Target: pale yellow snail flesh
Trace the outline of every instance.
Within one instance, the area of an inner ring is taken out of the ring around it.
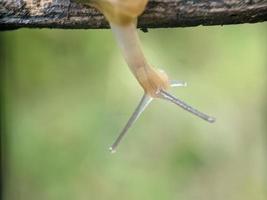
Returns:
[[[116,140],[110,148],[110,152],[114,152],[119,143],[127,131],[154,98],[159,98],[170,101],[191,113],[209,122],[214,122],[215,118],[209,116],[193,108],[177,98],[173,96],[166,91],[169,87],[182,86],[186,86],[185,82],[177,81],[170,81],[167,75],[161,70],[153,68],[146,60],[142,51],[136,27],[137,21],[137,17],[142,14],[147,4],[148,0],[76,0],[78,1],[92,6],[96,8],[105,15],[122,51],[124,57],[130,69],[144,90],[144,94],[139,104]]]

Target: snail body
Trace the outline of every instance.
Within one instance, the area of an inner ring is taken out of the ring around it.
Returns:
[[[171,81],[168,77],[166,73],[151,66],[147,61],[142,50],[136,27],[137,21],[137,17],[142,14],[149,0],[75,0],[82,3],[91,5],[99,10],[107,19],[113,32],[124,57],[131,71],[143,89],[144,90],[144,94],[140,102],[116,140],[110,148],[111,152],[114,152],[119,143],[128,130],[154,98],[160,98],[171,102],[179,106],[185,110],[209,122],[214,122],[215,118],[209,116],[195,109],[179,99],[168,93],[167,91],[169,87],[186,86],[186,83],[179,81]]]

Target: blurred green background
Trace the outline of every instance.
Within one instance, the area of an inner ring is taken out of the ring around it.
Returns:
[[[207,123],[168,103],[158,100],[154,101],[130,131],[119,147],[116,154],[110,154],[108,148],[124,125],[142,95],[142,90],[132,75],[121,55],[110,30],[36,30],[24,29],[0,33],[4,40],[5,64],[4,78],[5,126],[5,175],[4,200],[104,200],[108,199],[125,200],[160,200],[164,199],[173,200],[263,200],[267,199],[266,163],[267,129],[267,29],[266,22],[252,25],[245,25],[167,29],[152,29],[147,33],[139,32],[146,55],[151,64],[165,70],[174,79],[188,81],[188,87],[172,90],[172,93],[199,109],[216,117],[218,122],[211,124]]]

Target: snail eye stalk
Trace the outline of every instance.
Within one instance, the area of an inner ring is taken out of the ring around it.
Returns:
[[[117,147],[129,129],[137,120],[150,103],[152,102],[153,98],[147,94],[144,94],[140,102],[129,119],[125,126],[115,141],[109,149],[111,153],[115,153]],[[206,121],[211,123],[215,122],[216,119],[204,113],[199,111],[181,100],[162,89],[160,89],[158,93],[156,98],[159,98],[175,104],[192,114]],[[170,81],[170,86],[173,87],[183,87],[187,86],[186,82],[172,80],[174,81]]]
[[[177,105],[185,110],[198,117],[202,119],[211,123],[215,122],[215,118],[208,115],[204,113],[199,111],[186,103],[183,101],[174,96],[163,90],[160,90],[159,94],[159,98],[169,101]]]
[[[127,132],[129,128],[133,125],[143,112],[146,108],[151,102],[153,99],[153,98],[146,94],[144,94],[141,100],[131,116],[123,129],[113,144],[109,149],[111,153],[115,153],[116,152],[116,148],[120,142]]]

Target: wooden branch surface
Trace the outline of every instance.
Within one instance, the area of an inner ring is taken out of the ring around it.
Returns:
[[[150,0],[146,9],[143,15],[139,17],[138,27],[143,28],[183,27],[202,25],[220,25],[246,23],[253,23],[267,21],[267,0]],[[75,3],[74,0],[0,0],[0,29],[3,30],[16,29],[21,27],[42,28],[70,28],[74,29],[85,28],[89,28],[93,29],[98,28],[109,28],[108,24],[102,14],[95,9],[84,5]]]

